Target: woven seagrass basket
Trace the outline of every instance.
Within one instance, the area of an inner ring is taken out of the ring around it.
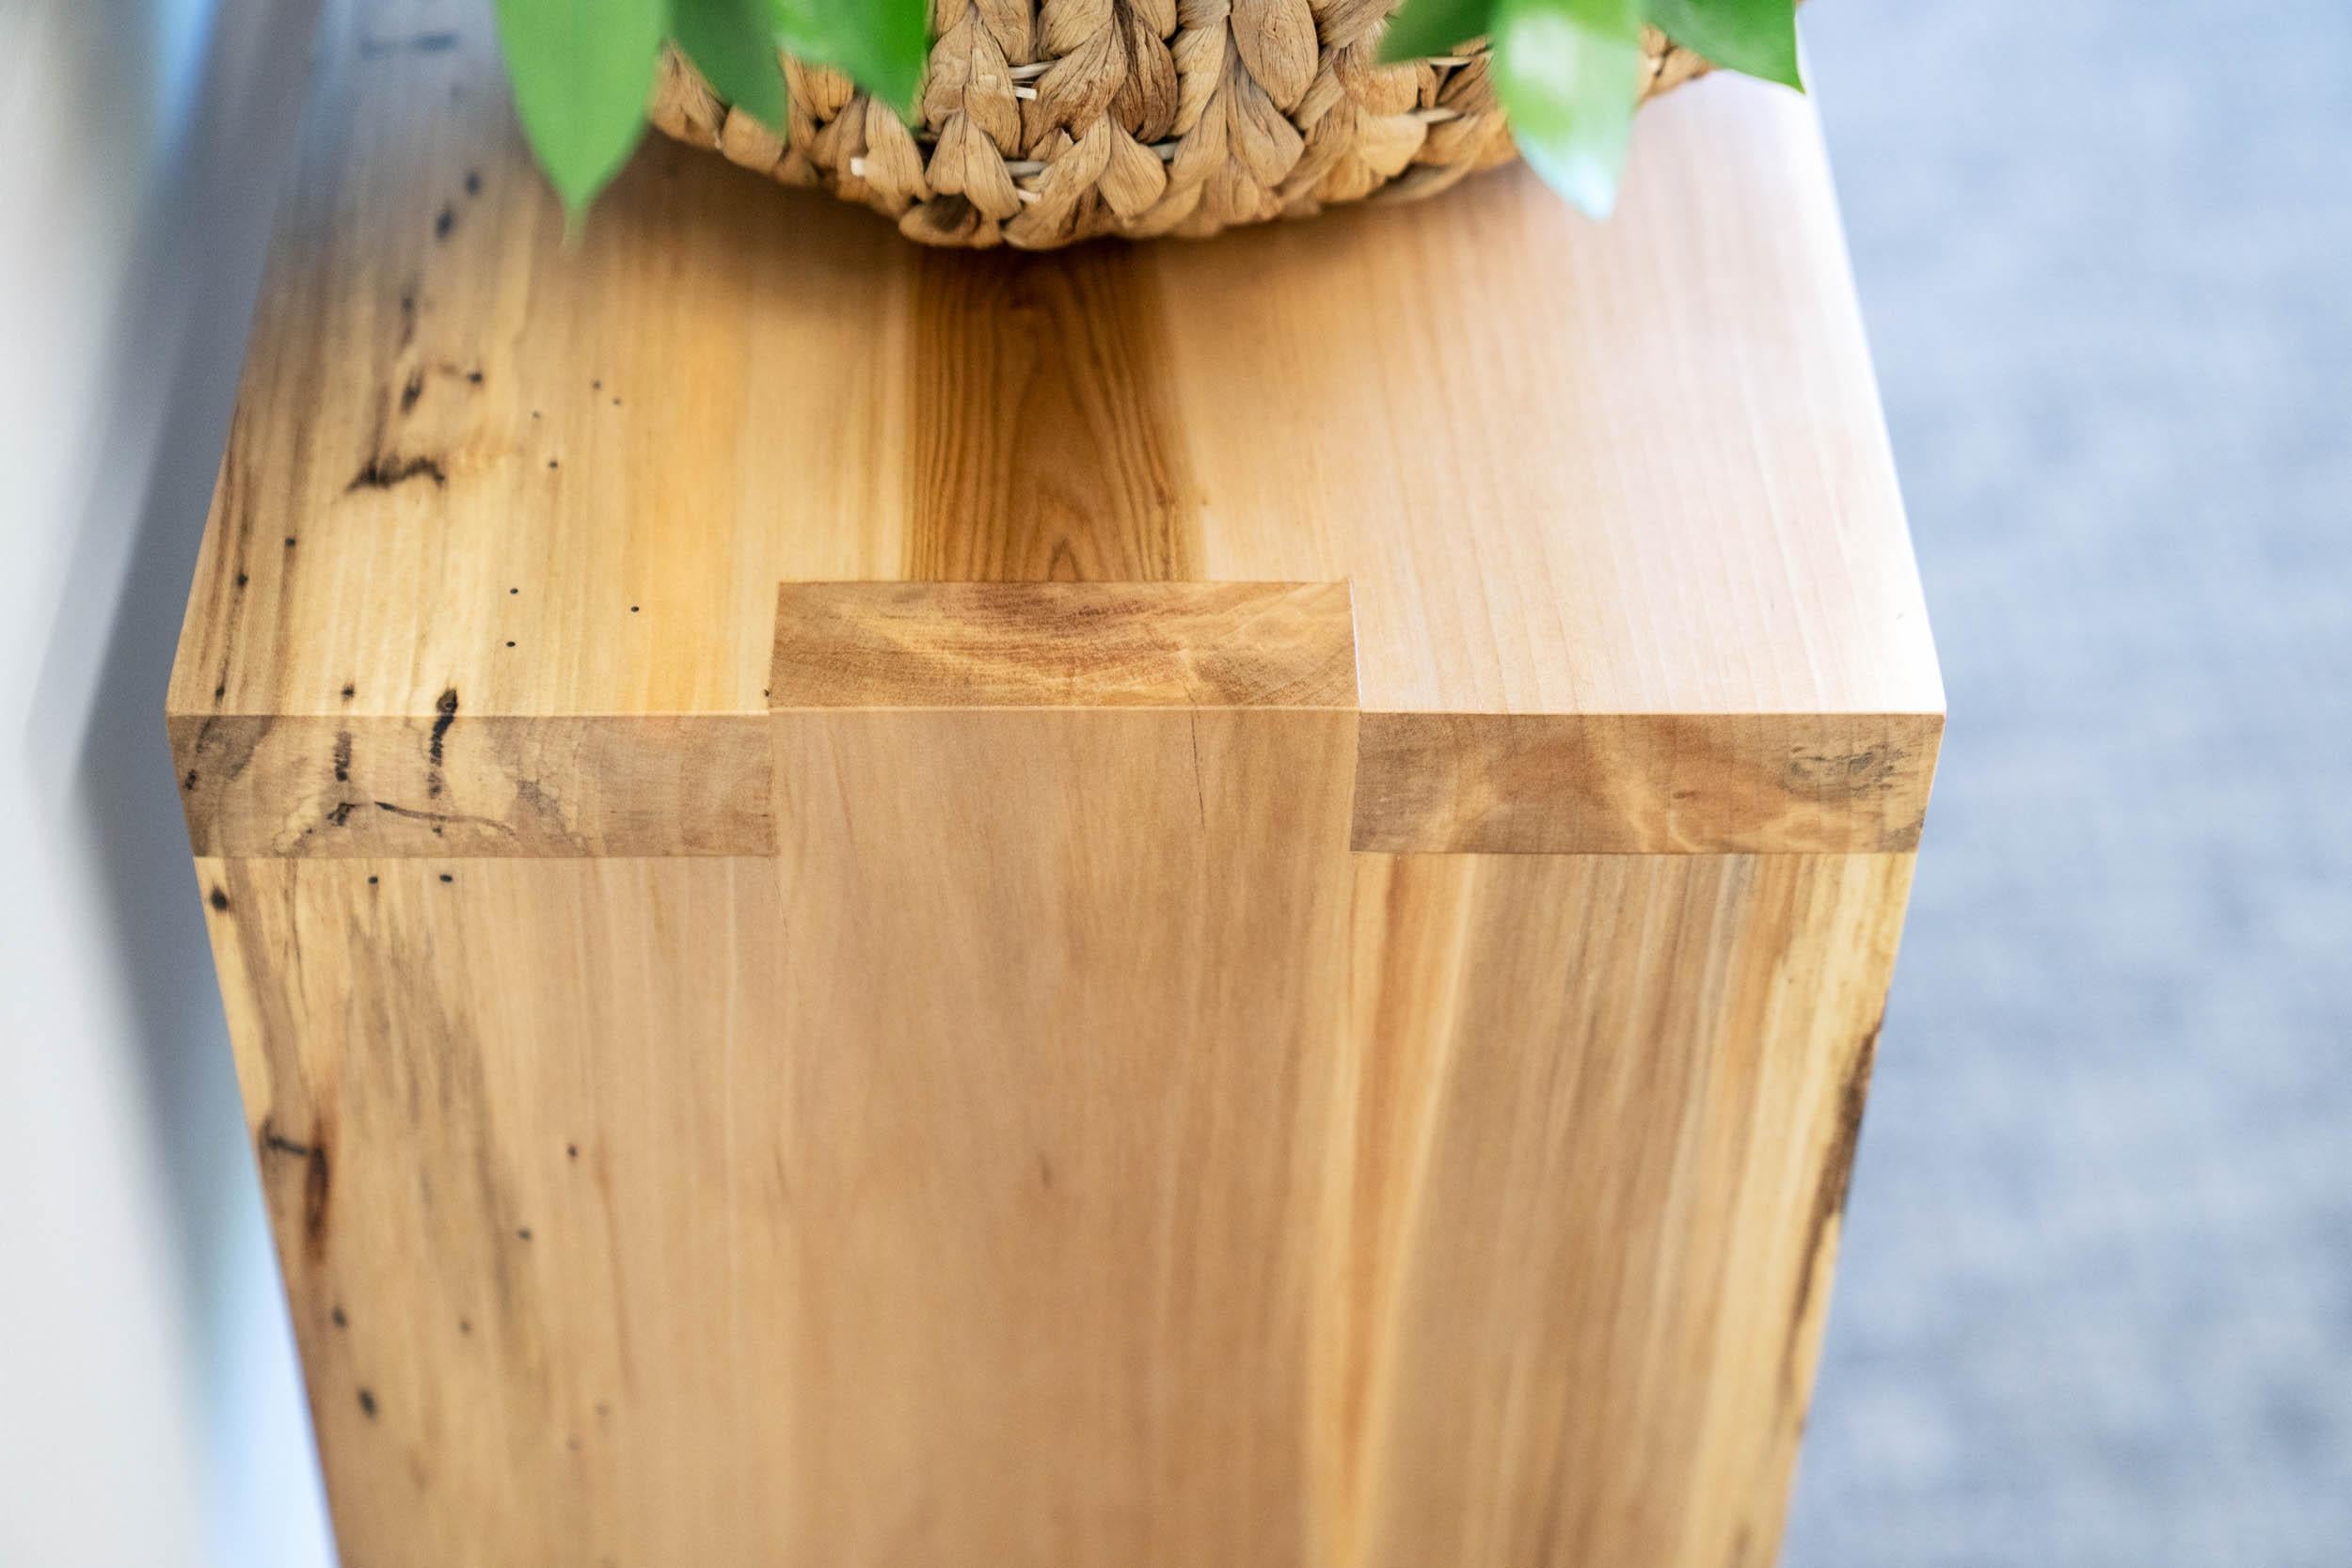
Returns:
[[[666,52],[650,113],[660,129],[790,184],[820,186],[893,216],[910,238],[940,245],[1051,247],[1099,235],[1196,235],[1371,198],[1406,199],[1440,192],[1472,171],[1511,161],[1515,152],[1480,45],[1453,57],[1376,65],[1378,32],[1398,0],[932,0],[934,35],[919,104],[920,124],[911,128],[836,71],[786,59],[790,121],[783,140],[746,114],[733,113],[677,51]],[[1706,61],[1645,28],[1643,98],[1654,96],[1706,70]]]

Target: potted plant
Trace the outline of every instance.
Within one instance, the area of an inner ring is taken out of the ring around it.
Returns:
[[[498,0],[499,30],[520,119],[544,170],[577,214],[624,163],[647,121],[789,183],[822,186],[891,214],[911,237],[936,245],[1050,246],[1097,235],[1199,234],[1373,197],[1406,199],[1437,193],[1472,171],[1522,156],[1561,196],[1598,217],[1613,205],[1637,104],[1714,65],[1800,87],[1792,0]]]

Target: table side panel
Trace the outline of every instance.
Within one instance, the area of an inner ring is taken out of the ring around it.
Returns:
[[[1259,713],[1104,712],[1000,716],[939,740],[929,839],[866,788],[926,714],[814,714],[795,722],[787,779],[832,802],[778,859],[325,859],[199,862],[207,910],[344,1555],[368,1563],[654,1561],[922,1560],[1507,1568],[1768,1562],[1812,1375],[1844,1187],[1911,857],[1350,856],[1331,714]],[[1160,828],[1122,838],[1083,802],[1040,820],[1026,784],[1041,769],[1154,796]],[[1318,852],[1263,814],[1267,772],[1291,782],[1287,811],[1323,822]]]
[[[1773,1560],[1813,1377],[1849,1174],[1912,870],[1913,856],[1468,856],[1358,857],[1357,1119],[1351,1144],[1363,1215],[1343,1250],[1366,1283],[1326,1298],[1375,1321],[1356,1334],[1351,1404],[1362,1413],[1349,1564],[1391,1568],[1433,1564],[1762,1568]]]

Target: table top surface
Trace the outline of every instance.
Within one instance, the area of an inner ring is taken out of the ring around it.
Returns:
[[[1702,81],[1645,111],[1619,216],[1593,225],[1515,170],[1481,176],[1429,202],[1328,214],[1203,242],[1091,245],[1048,256],[928,252],[866,211],[772,186],[709,153],[652,137],[572,243],[512,123],[486,8],[388,3],[328,9],[298,164],[282,210],[170,693],[175,715],[431,716],[455,691],[470,716],[763,714],[780,582],[927,578],[1349,582],[1364,711],[1514,715],[1934,714],[1943,697],[1821,148],[1809,106],[1795,95],[1729,77]]]

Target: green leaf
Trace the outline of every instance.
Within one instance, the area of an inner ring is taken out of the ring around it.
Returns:
[[[773,27],[787,52],[805,61],[834,66],[907,119],[914,119],[929,39],[929,0],[768,0]]]
[[[781,135],[787,126],[786,87],[767,0],[673,0],[672,34],[682,50],[723,98]]]
[[[1391,20],[1380,40],[1378,58],[1383,64],[1444,55],[1465,42],[1488,33],[1494,0],[1409,0]]]
[[[575,217],[616,173],[641,136],[667,21],[664,0],[496,0],[498,29],[519,119],[543,169]]]
[[[1613,208],[1628,150],[1643,63],[1638,0],[1498,0],[1492,36],[1494,83],[1523,158],[1553,190],[1596,218],[1606,217]]]
[[[1675,42],[1692,50],[1720,67],[1803,90],[1793,0],[1645,0],[1646,18]]]

